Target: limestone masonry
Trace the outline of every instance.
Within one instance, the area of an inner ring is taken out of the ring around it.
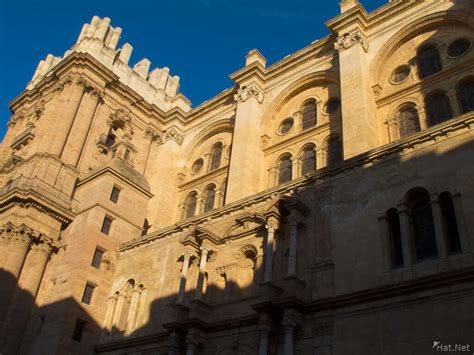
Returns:
[[[146,58],[130,66],[131,44],[119,45],[122,28],[111,26],[111,19],[95,17],[83,27],[75,44],[61,58],[50,54],[40,62],[25,90],[9,104],[12,114],[0,151],[0,354],[229,355],[257,354],[261,355],[434,354],[433,343],[474,346],[474,5],[471,0],[443,1],[393,0],[369,14],[357,0],[341,0],[341,14],[326,22],[330,34],[270,66],[256,48],[245,56],[245,66],[230,75],[235,85],[196,107],[179,91],[180,78],[167,68],[154,68]]]

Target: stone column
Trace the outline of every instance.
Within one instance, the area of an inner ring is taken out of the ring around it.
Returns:
[[[264,283],[272,281],[273,263],[273,254],[274,236],[277,226],[275,222],[270,222],[266,225],[267,231],[267,237],[265,249],[265,256],[264,279]]]
[[[181,304],[184,303],[185,291],[186,287],[187,273],[188,271],[191,258],[191,253],[187,251],[185,251],[183,255],[183,264],[178,293],[177,302]]]
[[[205,276],[206,266],[209,250],[208,248],[202,247],[201,248],[201,257],[200,262],[198,279],[195,297],[197,299],[202,299],[203,295],[203,288]]]
[[[104,321],[104,327],[106,331],[110,333],[112,329],[112,324],[114,313],[115,308],[117,303],[117,297],[114,293],[114,295],[109,297],[108,307],[106,313]]]
[[[378,222],[380,234],[382,249],[383,263],[384,267],[384,271],[386,272],[390,271],[392,263],[392,259],[390,243],[390,239],[387,220],[384,214],[378,217]]]
[[[447,249],[442,218],[442,214],[441,209],[438,202],[438,198],[436,194],[432,194],[430,202],[432,210],[435,232],[437,244],[438,254],[441,259],[447,257]]]
[[[67,138],[72,126],[78,110],[84,91],[83,83],[85,79],[78,77],[73,84],[64,89],[56,103],[56,104],[61,106],[59,115],[60,119],[55,121],[54,136],[51,140],[45,143],[49,148],[44,147],[43,151],[47,151],[52,154],[60,156],[64,148]]]
[[[259,350],[258,354],[261,355],[268,355],[270,338],[271,328],[271,322],[270,318],[268,314],[263,314],[260,316],[259,327],[260,338],[259,343]]]
[[[52,251],[52,246],[45,242],[40,243],[32,247],[33,256],[35,261],[34,266],[30,272],[27,279],[21,285],[24,290],[30,293],[33,299],[35,299],[48,261]]]
[[[296,267],[297,259],[296,261],[297,253],[297,232],[298,224],[297,220],[291,218],[289,222],[290,228],[289,244],[288,265],[287,276],[295,276],[296,274]]]
[[[73,123],[67,138],[67,141],[61,153],[61,158],[65,163],[77,166],[80,157],[95,114],[100,100],[103,95],[101,91],[93,86],[89,83],[83,81],[84,91],[84,95],[83,95]]]
[[[411,234],[410,230],[409,217],[405,208],[404,204],[396,206],[398,207],[400,226],[402,246],[404,265],[404,267],[408,267],[413,264],[413,260],[411,248]]]
[[[301,159],[297,157],[293,157],[292,160],[292,179],[295,179],[301,177],[301,168],[302,164]]]
[[[6,260],[7,252],[11,239],[12,233],[11,227],[9,226],[5,226],[0,229],[0,253],[1,257],[0,262],[0,270],[3,270],[3,264]]]
[[[21,228],[17,228],[12,235],[12,239],[9,245],[8,254],[5,261],[3,268],[6,272],[10,273],[15,279],[18,279],[21,270],[27,254],[29,250],[31,242],[31,232]]]
[[[448,91],[447,95],[450,101],[450,105],[451,104],[453,118],[459,116],[461,113],[461,108],[459,107],[459,103],[456,90],[453,89]]]
[[[462,252],[467,253],[471,251],[466,232],[466,227],[463,210],[462,206],[462,202],[460,193],[455,191],[451,195],[454,208],[455,212],[456,219],[461,246]]]
[[[170,332],[168,340],[168,355],[177,355],[178,353],[178,335],[177,333],[173,331],[174,332]]]
[[[115,309],[112,321],[112,332],[117,332],[119,328],[119,325],[122,311],[124,302],[125,301],[125,297],[122,293],[117,296],[117,300]]]
[[[131,300],[128,317],[127,320],[126,330],[126,334],[130,334],[135,328],[135,321],[137,316],[138,306],[140,296],[140,292],[138,289],[134,289],[132,295]]]
[[[296,326],[296,322],[291,318],[284,318],[283,322],[282,323],[284,334],[284,338],[283,355],[294,355],[294,334]]]
[[[323,168],[327,166],[327,158],[326,154],[327,150],[325,147],[318,147],[316,150],[316,154],[317,168]]]
[[[424,130],[428,128],[430,125],[426,112],[425,108],[424,106],[420,106],[419,108],[418,106],[418,113],[420,126],[420,130]]]

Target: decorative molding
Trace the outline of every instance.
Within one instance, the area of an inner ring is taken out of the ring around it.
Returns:
[[[164,141],[173,140],[180,145],[182,144],[184,139],[184,135],[175,127],[171,127],[170,129],[165,130],[163,135],[164,137]]]
[[[154,128],[150,126],[147,126],[145,132],[145,136],[150,137],[150,138],[152,142],[157,142],[157,144],[159,144],[163,143],[163,134]]]
[[[360,44],[366,53],[367,51],[368,53],[369,45],[365,36],[362,31],[358,30],[351,33],[345,33],[340,37],[338,39],[335,45],[336,50],[341,51],[349,48],[356,44]]]
[[[261,90],[254,85],[248,87],[246,86],[242,86],[242,87],[238,89],[237,93],[234,97],[235,101],[239,102],[240,103],[244,102],[251,97],[253,97],[260,103],[262,103],[264,99],[264,96]]]
[[[130,110],[123,108],[118,108],[113,112],[109,115],[109,119],[107,120],[107,124],[111,127],[117,125],[124,130],[125,133],[123,138],[127,138],[131,139],[131,136],[134,134],[132,122],[132,118],[130,116]]]

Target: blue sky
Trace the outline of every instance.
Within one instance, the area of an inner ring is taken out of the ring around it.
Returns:
[[[338,0],[115,0],[0,0],[0,69],[0,137],[3,137],[10,114],[7,103],[21,93],[30,79],[39,61],[49,53],[62,56],[65,51],[73,45],[84,23],[89,22],[93,15],[111,17],[113,27],[120,26],[123,30],[121,43],[130,42],[134,48],[131,66],[146,56],[152,63],[152,68],[167,66],[171,69],[171,74],[181,76],[181,91],[191,100],[194,107],[232,85],[228,75],[244,65],[244,57],[251,48],[258,48],[271,64],[329,33],[323,23],[339,13]],[[374,10],[389,0],[360,0],[367,10]]]

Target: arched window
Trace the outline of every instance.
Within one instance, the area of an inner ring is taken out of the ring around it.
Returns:
[[[418,113],[414,105],[410,104],[403,107],[399,112],[399,132],[400,138],[405,137],[419,131],[420,130],[420,126]]]
[[[388,226],[389,234],[389,238],[391,258],[392,267],[398,267],[403,266],[404,262],[403,257],[403,253],[401,235],[399,216],[398,212],[394,207],[386,212],[386,219]]]
[[[339,138],[337,137],[328,138],[326,150],[327,148],[327,166],[333,166],[342,161],[342,146]]]
[[[221,142],[217,142],[212,148],[211,155],[211,160],[210,169],[211,171],[216,169],[220,167],[221,161],[223,146]]]
[[[407,208],[409,213],[411,226],[411,231],[415,249],[415,255],[417,260],[421,260],[438,256],[438,252],[434,225],[431,205],[428,191],[422,188],[414,188],[407,193],[406,198]]]
[[[474,110],[474,81],[470,81],[459,86],[457,93],[459,104],[461,111],[462,114],[469,112]]]
[[[301,175],[304,175],[308,173],[312,172],[316,170],[316,154],[315,147],[314,145],[311,145],[307,146],[303,149],[301,157],[302,161],[302,166]]]
[[[427,103],[427,113],[429,122],[431,126],[441,123],[452,118],[452,112],[449,98],[444,94],[437,94],[429,99]]]
[[[278,184],[282,184],[288,182],[292,180],[292,162],[291,155],[287,154],[285,154],[280,160],[278,164]]]
[[[449,253],[457,253],[461,252],[461,245],[457,222],[453,203],[451,195],[449,192],[444,192],[439,195],[438,201],[440,206],[442,216],[444,232],[445,237],[447,246]]]
[[[438,72],[442,70],[439,54],[437,48],[433,45],[423,46],[419,51],[418,49],[417,58],[419,70],[419,75],[421,79],[429,76]]]
[[[116,134],[114,132],[113,128],[110,128],[110,129],[106,138],[105,145],[109,148],[113,146],[115,144],[116,140]]]
[[[207,212],[213,209],[214,207],[216,191],[216,187],[213,183],[212,185],[209,185],[206,190],[205,197],[204,212]]]
[[[315,126],[317,121],[317,111],[316,100],[314,99],[310,99],[304,102],[302,112],[303,110],[302,126],[302,130],[305,130]]]
[[[187,196],[187,197],[185,201],[185,218],[189,218],[194,216],[196,211],[197,201],[197,193],[194,191]]]
[[[238,284],[239,282],[238,289],[240,290],[241,296],[248,296],[252,295],[255,278],[256,266],[256,261],[257,257],[256,252],[253,247],[244,247],[241,251],[238,257],[239,273]]]

